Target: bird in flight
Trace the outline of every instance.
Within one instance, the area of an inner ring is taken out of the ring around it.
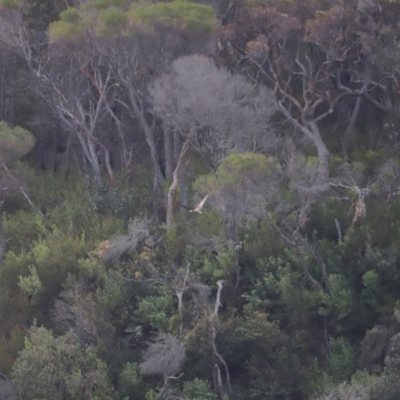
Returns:
[[[206,201],[209,196],[209,194],[207,194],[200,202],[197,206],[197,207],[193,209],[189,207],[187,207],[181,204],[181,206],[189,210],[190,212],[200,214],[202,213],[202,210]]]

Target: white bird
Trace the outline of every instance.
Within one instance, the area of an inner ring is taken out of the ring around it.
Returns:
[[[203,208],[206,201],[209,196],[209,194],[207,194],[201,201],[196,208],[192,209],[183,205],[180,205],[183,207],[189,210],[190,212],[195,213],[201,214],[202,212],[202,208]]]

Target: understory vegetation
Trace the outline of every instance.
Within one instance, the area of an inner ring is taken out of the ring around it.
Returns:
[[[0,0],[0,400],[159,400],[163,399],[190,400],[394,400],[400,398],[400,111],[400,2],[396,0],[369,1],[279,0],[183,1],[162,2],[119,0]]]

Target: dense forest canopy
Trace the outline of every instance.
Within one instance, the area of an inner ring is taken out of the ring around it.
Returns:
[[[205,400],[400,399],[400,130],[400,0],[223,0],[215,1],[49,0],[0,0],[0,400],[160,399]]]

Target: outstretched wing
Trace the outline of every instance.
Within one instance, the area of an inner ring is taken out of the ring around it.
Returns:
[[[179,203],[180,206],[184,208],[189,210],[189,211],[193,212],[192,208],[189,207],[184,205],[181,203]]]
[[[195,209],[193,209],[193,212],[200,213],[201,213],[201,211],[206,201],[209,196],[209,194],[207,194],[201,201]]]

